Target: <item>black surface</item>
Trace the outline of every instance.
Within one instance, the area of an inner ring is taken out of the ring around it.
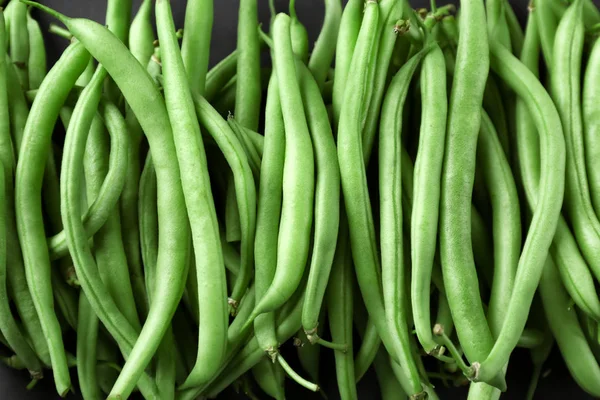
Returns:
[[[584,400],[592,398],[581,390],[570,377],[560,357],[559,352],[555,349],[545,369],[549,373],[540,381],[535,399],[571,399]],[[215,0],[215,22],[213,30],[211,53],[211,64],[214,64],[235,49],[238,0]],[[28,381],[27,373],[12,370],[0,364],[0,399],[13,400],[39,400],[58,399],[50,374],[31,391],[24,390]],[[527,350],[516,350],[509,365],[507,380],[509,389],[501,398],[512,399],[524,399],[529,381],[532,367]],[[104,20],[106,5],[104,0],[45,0],[40,1],[70,16],[91,18],[100,22]],[[315,40],[321,26],[323,15],[323,0],[299,0],[296,7],[299,18],[306,25],[311,42]],[[336,389],[335,372],[331,350],[323,349],[322,354],[321,382],[331,400],[339,399]],[[358,385],[359,399],[379,399],[379,394],[375,377],[371,370]],[[47,34],[46,39],[50,63],[54,62],[68,43],[63,39]],[[323,398],[287,381],[287,398],[309,400]],[[441,399],[466,399],[466,389],[446,389],[438,382],[437,389]],[[172,0],[174,17],[177,27],[182,27],[186,0]],[[512,4],[522,21],[525,20],[528,0],[512,0]],[[269,18],[267,0],[260,0],[260,18],[263,23],[268,23]],[[50,22],[57,22],[46,15],[36,12],[36,16],[45,32]],[[230,390],[223,393],[219,398],[226,399],[246,398]],[[284,349],[293,363],[294,350],[288,343]],[[426,7],[428,2],[422,0],[410,2],[415,7]],[[277,7],[281,12],[286,10],[287,1],[277,1]],[[139,6],[140,0],[134,0],[134,11]],[[80,399],[79,395],[71,394],[68,399]],[[268,398],[264,394],[260,398]],[[443,1],[438,4],[448,3]]]

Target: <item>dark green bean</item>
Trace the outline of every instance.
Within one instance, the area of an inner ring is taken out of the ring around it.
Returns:
[[[29,89],[38,89],[46,75],[47,71],[46,54],[44,39],[39,24],[31,15],[31,9],[29,9],[27,15],[27,28],[29,36],[29,44],[30,50],[27,65],[28,69]]]
[[[10,41],[9,47],[10,55],[16,69],[20,84],[24,91],[29,89],[28,63],[30,51],[29,36],[27,26],[27,5],[16,0],[11,2],[13,3],[10,13],[9,39]]]

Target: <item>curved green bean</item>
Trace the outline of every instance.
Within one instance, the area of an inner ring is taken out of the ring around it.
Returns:
[[[325,13],[324,22],[309,59],[308,66],[313,76],[319,87],[323,90],[323,86],[327,77],[328,69],[331,65],[335,55],[336,46],[342,13],[342,5],[340,0],[325,0]]]

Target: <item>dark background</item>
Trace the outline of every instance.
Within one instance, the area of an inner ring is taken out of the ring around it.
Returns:
[[[540,380],[535,399],[563,399],[568,398],[582,400],[593,398],[581,390],[572,379],[562,361],[556,347],[545,366],[545,377]],[[215,15],[211,51],[211,66],[235,49],[238,0],[215,0]],[[15,400],[33,400],[60,399],[55,391],[50,372],[33,390],[27,391],[25,387],[28,381],[27,373],[12,370],[0,363],[0,399]],[[530,379],[532,365],[527,350],[517,350],[511,359],[507,379],[509,389],[501,398],[514,399],[524,399]],[[103,22],[106,10],[106,0],[42,0],[41,2],[73,17],[85,17]],[[322,23],[323,15],[323,0],[299,0],[296,5],[298,17],[306,25],[311,43],[316,39]],[[330,399],[334,400],[339,398],[336,388],[335,368],[331,351],[323,348],[320,382]],[[359,399],[376,399],[380,397],[374,373],[370,370],[358,386]],[[46,33],[49,64],[54,63],[66,46],[67,41]],[[315,395],[292,383],[287,379],[286,393],[288,399],[322,399],[321,395]],[[466,389],[446,389],[438,382],[436,389],[441,399],[466,399]],[[185,0],[172,0],[173,12],[177,28],[183,27]],[[528,0],[510,0],[523,25],[526,18]],[[260,18],[263,23],[269,23],[268,1],[264,0],[259,0]],[[56,22],[51,17],[36,11],[35,15],[41,23],[45,33],[50,22]],[[300,368],[294,361],[294,350],[290,344],[284,344],[283,350],[296,368]],[[228,399],[246,398],[236,394],[232,389],[223,393],[219,398]],[[410,2],[414,8],[428,7],[428,1],[414,0]],[[286,11],[288,1],[276,1],[278,11]],[[141,0],[134,0],[134,14]],[[81,398],[74,394],[67,397],[74,400]],[[256,390],[260,398],[268,397]],[[449,3],[440,0],[438,4]]]

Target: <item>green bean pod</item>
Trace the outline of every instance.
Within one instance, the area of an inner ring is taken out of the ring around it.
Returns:
[[[344,9],[340,23],[339,33],[336,45],[335,62],[335,75],[332,98],[333,106],[333,125],[337,128],[343,104],[345,91],[349,74],[354,51],[360,30],[364,4],[364,0],[349,0]]]
[[[524,329],[530,307],[559,218],[564,193],[565,147],[559,115],[549,96],[531,71],[521,63],[507,50],[491,41],[491,64],[494,70],[526,103],[540,133],[541,173],[538,202],[533,211],[533,217],[519,261],[513,292],[506,312],[507,316],[494,346],[488,357],[479,367],[477,374],[480,380],[489,382],[506,364]]]
[[[126,396],[135,384],[157,348],[183,292],[185,284],[184,276],[181,272],[185,267],[186,249],[188,242],[188,232],[180,228],[186,225],[185,205],[180,184],[180,178],[171,128],[165,106],[161,99],[161,95],[150,77],[122,43],[103,26],[92,21],[81,19],[71,19],[36,3],[28,3],[49,12],[61,20],[68,28],[104,67],[119,86],[126,100],[136,114],[149,140],[151,149],[157,149],[153,154],[157,176],[160,211],[159,216],[160,234],[157,268],[156,303],[150,310],[136,346],[130,355],[113,390],[112,398],[118,395]],[[100,305],[90,301],[98,314]],[[86,291],[92,290],[89,284]]]
[[[38,23],[31,15],[31,9],[29,9],[27,13],[27,28],[29,36],[29,44],[30,50],[27,64],[29,83],[29,89],[38,89],[46,75],[47,71],[47,66],[45,45],[43,35],[40,27]]]
[[[254,258],[254,240],[256,221],[256,188],[247,157],[239,141],[228,124],[204,98],[194,95],[194,101],[196,110],[200,123],[217,143],[232,170],[239,215],[241,219],[242,236],[241,253],[242,259],[240,271],[236,279],[235,285],[229,300],[230,304],[236,307],[247,288],[252,272],[252,265]]]
[[[84,169],[88,200],[92,201],[97,197],[109,170],[109,153],[113,161],[113,165],[127,165],[127,159],[129,146],[129,138],[124,119],[116,106],[106,102],[101,102],[98,108],[105,122],[93,121],[86,145],[84,160]],[[118,307],[131,325],[139,332],[141,327],[133,294],[121,231],[120,215],[119,210],[113,208],[111,214],[103,225],[94,236],[94,251],[100,274],[103,281]],[[105,125],[110,135],[110,148],[109,137],[106,133]],[[102,85],[96,89],[101,91]]]
[[[82,396],[86,399],[97,400],[101,398],[100,389],[97,379],[97,354],[98,336],[99,320],[86,297],[85,293],[81,290],[79,298],[77,334],[76,352],[77,360],[77,375]]]
[[[9,38],[10,42],[9,47],[10,56],[15,66],[20,84],[24,91],[29,90],[28,62],[29,60],[30,48],[27,19],[27,5],[15,0],[10,2],[13,3],[10,13]]]
[[[571,375],[582,388],[593,396],[600,396],[600,367],[595,359],[582,330],[574,308],[570,306],[570,299],[561,283],[557,269],[549,256],[546,262],[540,282],[540,293],[546,317],[551,330]]]
[[[281,106],[285,129],[285,155],[283,171],[283,194],[277,251],[277,266],[273,281],[263,298],[259,300],[252,314],[251,319],[265,312],[274,311],[288,301],[300,284],[308,257],[311,232],[315,183],[314,178],[314,154],[302,100],[300,87],[297,79],[294,55],[292,49],[290,29],[291,21],[286,14],[278,14],[274,21],[273,28],[275,70],[279,86]]]
[[[236,74],[238,58],[238,51],[235,50],[209,70],[206,77],[204,96],[209,102],[213,102],[215,97],[227,84]]]
[[[154,34],[151,21],[152,15],[153,4],[152,0],[143,0],[136,14],[131,23],[129,30],[128,46],[135,57],[143,66],[147,64],[154,52],[154,47],[153,42]]]
[[[317,172],[315,190],[314,228],[313,249],[309,269],[309,275],[303,309],[303,327],[309,340],[313,344],[317,342],[319,337],[317,333],[319,315],[326,289],[336,248],[340,216],[340,180],[339,165],[337,159],[337,151],[326,108],[321,96],[317,83],[308,70],[304,65],[297,63],[297,67],[300,71],[300,88],[313,145]]]
[[[71,386],[66,357],[60,327],[53,308],[54,304],[51,283],[50,262],[45,245],[46,241],[42,214],[41,193],[45,164],[50,152],[52,130],[63,102],[78,76],[85,68],[89,59],[89,53],[80,45],[72,45],[51,71],[51,79],[46,80],[34,102],[25,127],[21,149],[23,155],[27,154],[27,161],[20,157],[16,168],[15,189],[15,204],[19,237],[22,247],[28,285],[47,341],[54,370],[56,387],[59,394],[64,395],[69,391]],[[40,159],[37,163],[32,161]]]
[[[325,13],[324,22],[309,59],[308,66],[318,85],[322,90],[326,79],[328,68],[330,67],[335,56],[336,47],[342,14],[342,5],[340,0],[325,0]]]
[[[278,364],[274,363],[268,358],[263,358],[251,369],[252,375],[259,386],[263,391],[271,397],[277,400],[284,400],[285,398],[284,380],[285,376],[282,368]]]
[[[277,246],[279,234],[282,199],[285,146],[285,130],[281,106],[278,81],[276,74],[272,74],[269,84],[265,114],[265,145],[261,165],[259,190],[258,194],[256,232],[254,247],[255,261],[255,295],[258,302],[262,299],[272,283],[276,271],[277,261]],[[272,356],[276,354],[279,344],[276,337],[275,316],[274,311],[257,317],[254,323],[256,337],[261,348]]]
[[[237,72],[238,82],[236,86],[235,109],[235,116],[242,125],[257,131],[260,112],[261,85],[260,72],[260,39],[258,29],[258,19],[257,0],[241,0],[239,8],[237,54],[238,52]]]
[[[191,90],[198,93],[203,94],[205,90],[205,84],[209,60],[211,34],[213,23],[213,0],[192,0],[187,2],[185,15],[184,28],[185,26],[181,49],[181,55],[186,71]]]
[[[440,46],[436,46],[424,57],[421,73],[421,96],[422,100],[421,127],[418,150],[415,165],[411,223],[411,259],[412,263],[411,296],[412,311],[418,339],[427,354],[437,351],[438,345],[433,339],[430,314],[430,295],[431,271],[436,250],[440,194],[439,182],[442,170],[446,129],[447,103],[445,61]]]
[[[550,249],[551,254],[560,272],[565,287],[576,304],[589,315],[600,319],[600,302],[595,288],[594,279],[589,268],[565,219],[561,217],[558,222],[553,243]],[[534,122],[524,101],[518,97],[516,108],[516,119],[518,132],[517,139],[517,145],[520,162],[520,172],[525,188],[525,192],[530,210],[535,204],[540,172],[539,141]],[[539,39],[537,32],[537,19],[532,15],[528,23],[522,55],[522,61],[536,76],[538,75]]]
[[[151,153],[148,153],[140,179],[139,192],[139,213],[140,237],[141,253],[144,267],[145,285],[147,289],[148,303],[150,303],[155,284],[156,276],[156,263],[158,255],[157,251],[158,247],[158,214],[156,173],[152,161]]]
[[[515,277],[521,249],[521,218],[518,195],[512,172],[505,153],[502,148],[498,135],[490,118],[483,110],[482,119],[477,149],[477,164],[484,176],[485,184],[489,192],[493,212],[494,264],[494,275],[492,284],[487,316],[492,335],[497,336],[506,317],[506,312],[513,290]]]
[[[206,156],[201,138],[200,126],[196,116],[190,86],[180,52],[169,1],[159,0],[156,4],[157,29],[160,42],[164,80],[164,89],[166,106],[172,127],[189,223],[191,227],[197,274],[199,310],[201,321],[200,325],[197,363],[182,387],[196,386],[205,382],[215,373],[225,355],[226,347],[225,333],[228,325],[227,311],[225,269],[220,243],[219,230],[214,202],[211,189]],[[206,359],[210,359],[214,361],[207,364]],[[180,229],[188,229],[186,225]]]
[[[596,167],[596,161],[600,155],[600,140],[598,140],[600,133],[600,111],[597,106],[600,99],[600,95],[597,90],[600,86],[600,40],[596,39],[590,53],[585,72],[582,97],[584,131],[585,157],[587,174],[589,181],[589,186],[592,203],[597,215],[600,214],[600,172]]]
[[[334,352],[335,358],[337,383],[341,400],[357,399],[356,382],[354,368],[354,359],[352,342],[353,298],[354,281],[353,274],[354,274],[349,246],[349,234],[347,224],[344,220],[341,224],[337,248],[331,271],[331,275],[327,289],[327,307],[329,315],[329,324],[333,342],[346,344],[346,352],[338,351]]]
[[[414,72],[429,48],[420,52],[409,60],[393,78],[383,102],[379,132],[379,181],[380,203],[380,232],[381,262],[385,316],[390,334],[395,338],[394,349],[400,361],[403,371],[411,385],[411,396],[423,392],[418,372],[410,351],[407,309],[404,299],[407,279],[406,275],[403,248],[401,151],[402,121],[403,107]]]
[[[574,233],[583,254],[596,277],[600,277],[600,264],[597,259],[597,255],[600,248],[600,222],[595,212],[591,201],[589,184],[586,170],[581,101],[581,67],[584,36],[584,27],[582,13],[582,1],[578,0],[567,10],[558,27],[554,47],[554,63],[552,67],[551,82],[551,93],[562,121],[567,153],[567,167],[565,197],[565,208],[572,224]]]

